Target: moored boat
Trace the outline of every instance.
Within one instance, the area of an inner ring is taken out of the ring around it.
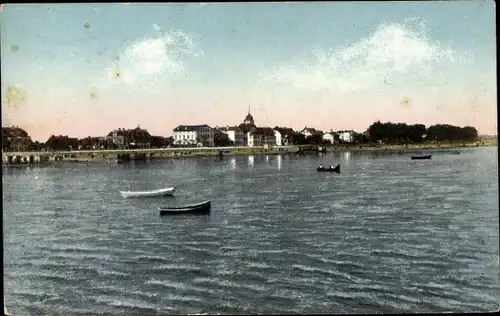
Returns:
[[[340,173],[340,164],[336,164],[338,165],[335,167],[332,166],[328,167],[324,167],[320,165],[317,169],[318,172],[333,172]]]
[[[121,194],[123,198],[130,198],[151,197],[171,196],[173,195],[175,191],[175,187],[168,187],[170,188],[156,189],[158,190],[140,191],[120,191],[120,195]]]
[[[194,204],[176,207],[164,206],[166,207],[158,207],[159,212],[160,210],[160,215],[174,215],[189,214],[193,214],[206,215],[210,213],[211,209],[211,200],[206,201]]]
[[[422,160],[431,159],[432,155],[423,155],[421,156],[411,156],[411,159],[414,160]]]

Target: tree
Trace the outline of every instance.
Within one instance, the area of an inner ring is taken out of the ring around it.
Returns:
[[[306,138],[306,143],[308,144],[312,144],[319,145],[323,144],[323,139],[321,134],[314,134]]]
[[[296,145],[303,145],[307,144],[305,135],[301,134],[303,133],[294,132],[293,137],[293,144]]]
[[[220,147],[231,146],[235,144],[229,139],[229,138],[227,134],[220,132],[214,134],[214,146],[216,147]]]
[[[10,149],[10,142],[7,134],[3,129],[2,132],[2,150],[7,151]]]

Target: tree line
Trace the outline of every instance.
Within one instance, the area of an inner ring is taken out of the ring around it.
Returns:
[[[369,137],[370,141],[374,142],[381,141],[385,143],[416,143],[426,141],[472,141],[478,139],[478,132],[475,128],[470,126],[460,127],[447,124],[441,124],[433,125],[427,128],[422,124],[417,124],[409,125],[405,123],[396,123],[388,122],[384,123],[377,121],[372,124],[368,129]]]

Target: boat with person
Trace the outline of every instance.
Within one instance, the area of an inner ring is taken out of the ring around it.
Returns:
[[[317,171],[320,172],[333,172],[340,173],[340,164],[337,164],[337,166],[333,167],[333,165],[329,166],[330,167],[325,167],[321,165],[317,168]]]
[[[169,206],[162,207],[158,207],[159,212],[160,210],[160,215],[174,215],[191,214],[206,215],[210,214],[211,208],[211,200],[189,205],[175,207]]]
[[[123,198],[136,198],[149,197],[153,197],[172,196],[173,195],[175,191],[175,187],[168,187],[166,188],[153,190],[145,191],[119,191]]]
[[[431,159],[432,155],[423,155],[419,156],[411,156],[411,160],[427,160]]]

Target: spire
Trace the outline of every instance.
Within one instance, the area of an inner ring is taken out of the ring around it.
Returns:
[[[248,109],[248,114],[252,113],[251,112],[251,108],[249,104]]]

